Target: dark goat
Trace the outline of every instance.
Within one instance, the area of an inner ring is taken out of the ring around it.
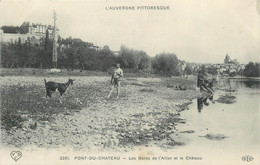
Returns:
[[[48,95],[51,98],[52,91],[53,92],[57,91],[55,90],[58,89],[58,92],[59,90],[61,97],[64,92],[65,94],[65,92],[68,87],[68,86],[73,84],[73,81],[75,81],[75,79],[73,80],[74,79],[69,79],[68,82],[64,83],[57,83],[52,81],[46,82],[46,79],[44,79],[46,90],[46,99]]]

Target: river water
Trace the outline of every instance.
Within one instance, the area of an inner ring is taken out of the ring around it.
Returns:
[[[177,147],[179,152],[188,153],[206,158],[215,160],[216,158],[241,161],[241,156],[246,155],[252,155],[255,159],[259,156],[260,146],[260,140],[259,136],[260,128],[259,98],[260,94],[260,88],[259,81],[252,81],[237,79],[231,79],[223,78],[218,81],[218,90],[215,90],[213,97],[206,98],[202,98],[193,101],[193,103],[189,106],[189,110],[182,111],[180,117],[186,120],[186,124],[180,124],[176,127],[182,131],[174,137],[184,144],[184,146]],[[217,101],[222,95],[233,96],[235,103],[225,104],[227,103],[220,103]]]

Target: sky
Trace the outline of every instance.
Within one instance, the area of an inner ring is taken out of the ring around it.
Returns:
[[[85,41],[94,43],[99,46],[108,45],[111,50],[118,51],[122,44],[130,48],[146,51],[148,55],[153,56],[162,52],[169,53],[175,53],[179,59],[189,62],[202,63],[223,63],[224,57],[228,53],[232,59],[237,59],[240,63],[259,62],[260,52],[260,10],[260,0],[176,0],[105,0],[71,1],[67,0],[51,1],[31,1],[0,0],[0,26],[5,25],[10,25],[19,26],[25,21],[29,21],[33,23],[53,24],[53,10],[57,11],[57,25],[59,29],[59,34],[64,38],[71,36],[74,38],[80,38]],[[130,11],[125,10],[117,11],[104,9],[110,6],[169,6],[171,10],[138,10]]]

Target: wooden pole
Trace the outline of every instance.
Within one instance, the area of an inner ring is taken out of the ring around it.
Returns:
[[[53,68],[57,68],[57,52],[56,37],[56,24],[57,16],[55,11],[54,10],[53,16],[54,22],[53,37],[53,56],[52,60],[53,64]]]

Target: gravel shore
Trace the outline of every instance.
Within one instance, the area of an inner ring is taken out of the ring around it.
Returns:
[[[54,95],[52,99],[45,99],[44,77],[12,76],[1,77],[1,121],[1,142],[3,147],[13,147],[26,148],[30,147],[51,148],[69,147],[78,150],[105,151],[127,152],[132,150],[137,146],[155,146],[166,149],[182,145],[173,135],[183,130],[177,130],[175,126],[181,123],[185,123],[185,119],[180,119],[179,112],[186,109],[193,99],[200,97],[202,93],[196,91],[196,83],[195,79],[172,78],[125,78],[122,83],[121,94],[119,99],[115,99],[116,95],[115,90],[110,99],[106,98],[110,89],[110,77],[83,77],[59,77],[47,78],[49,80],[60,82],[65,82],[70,78],[76,79],[75,83],[69,87],[64,96],[60,99],[57,91]],[[188,90],[177,90],[173,88],[167,88],[168,84],[175,85],[185,85]]]

